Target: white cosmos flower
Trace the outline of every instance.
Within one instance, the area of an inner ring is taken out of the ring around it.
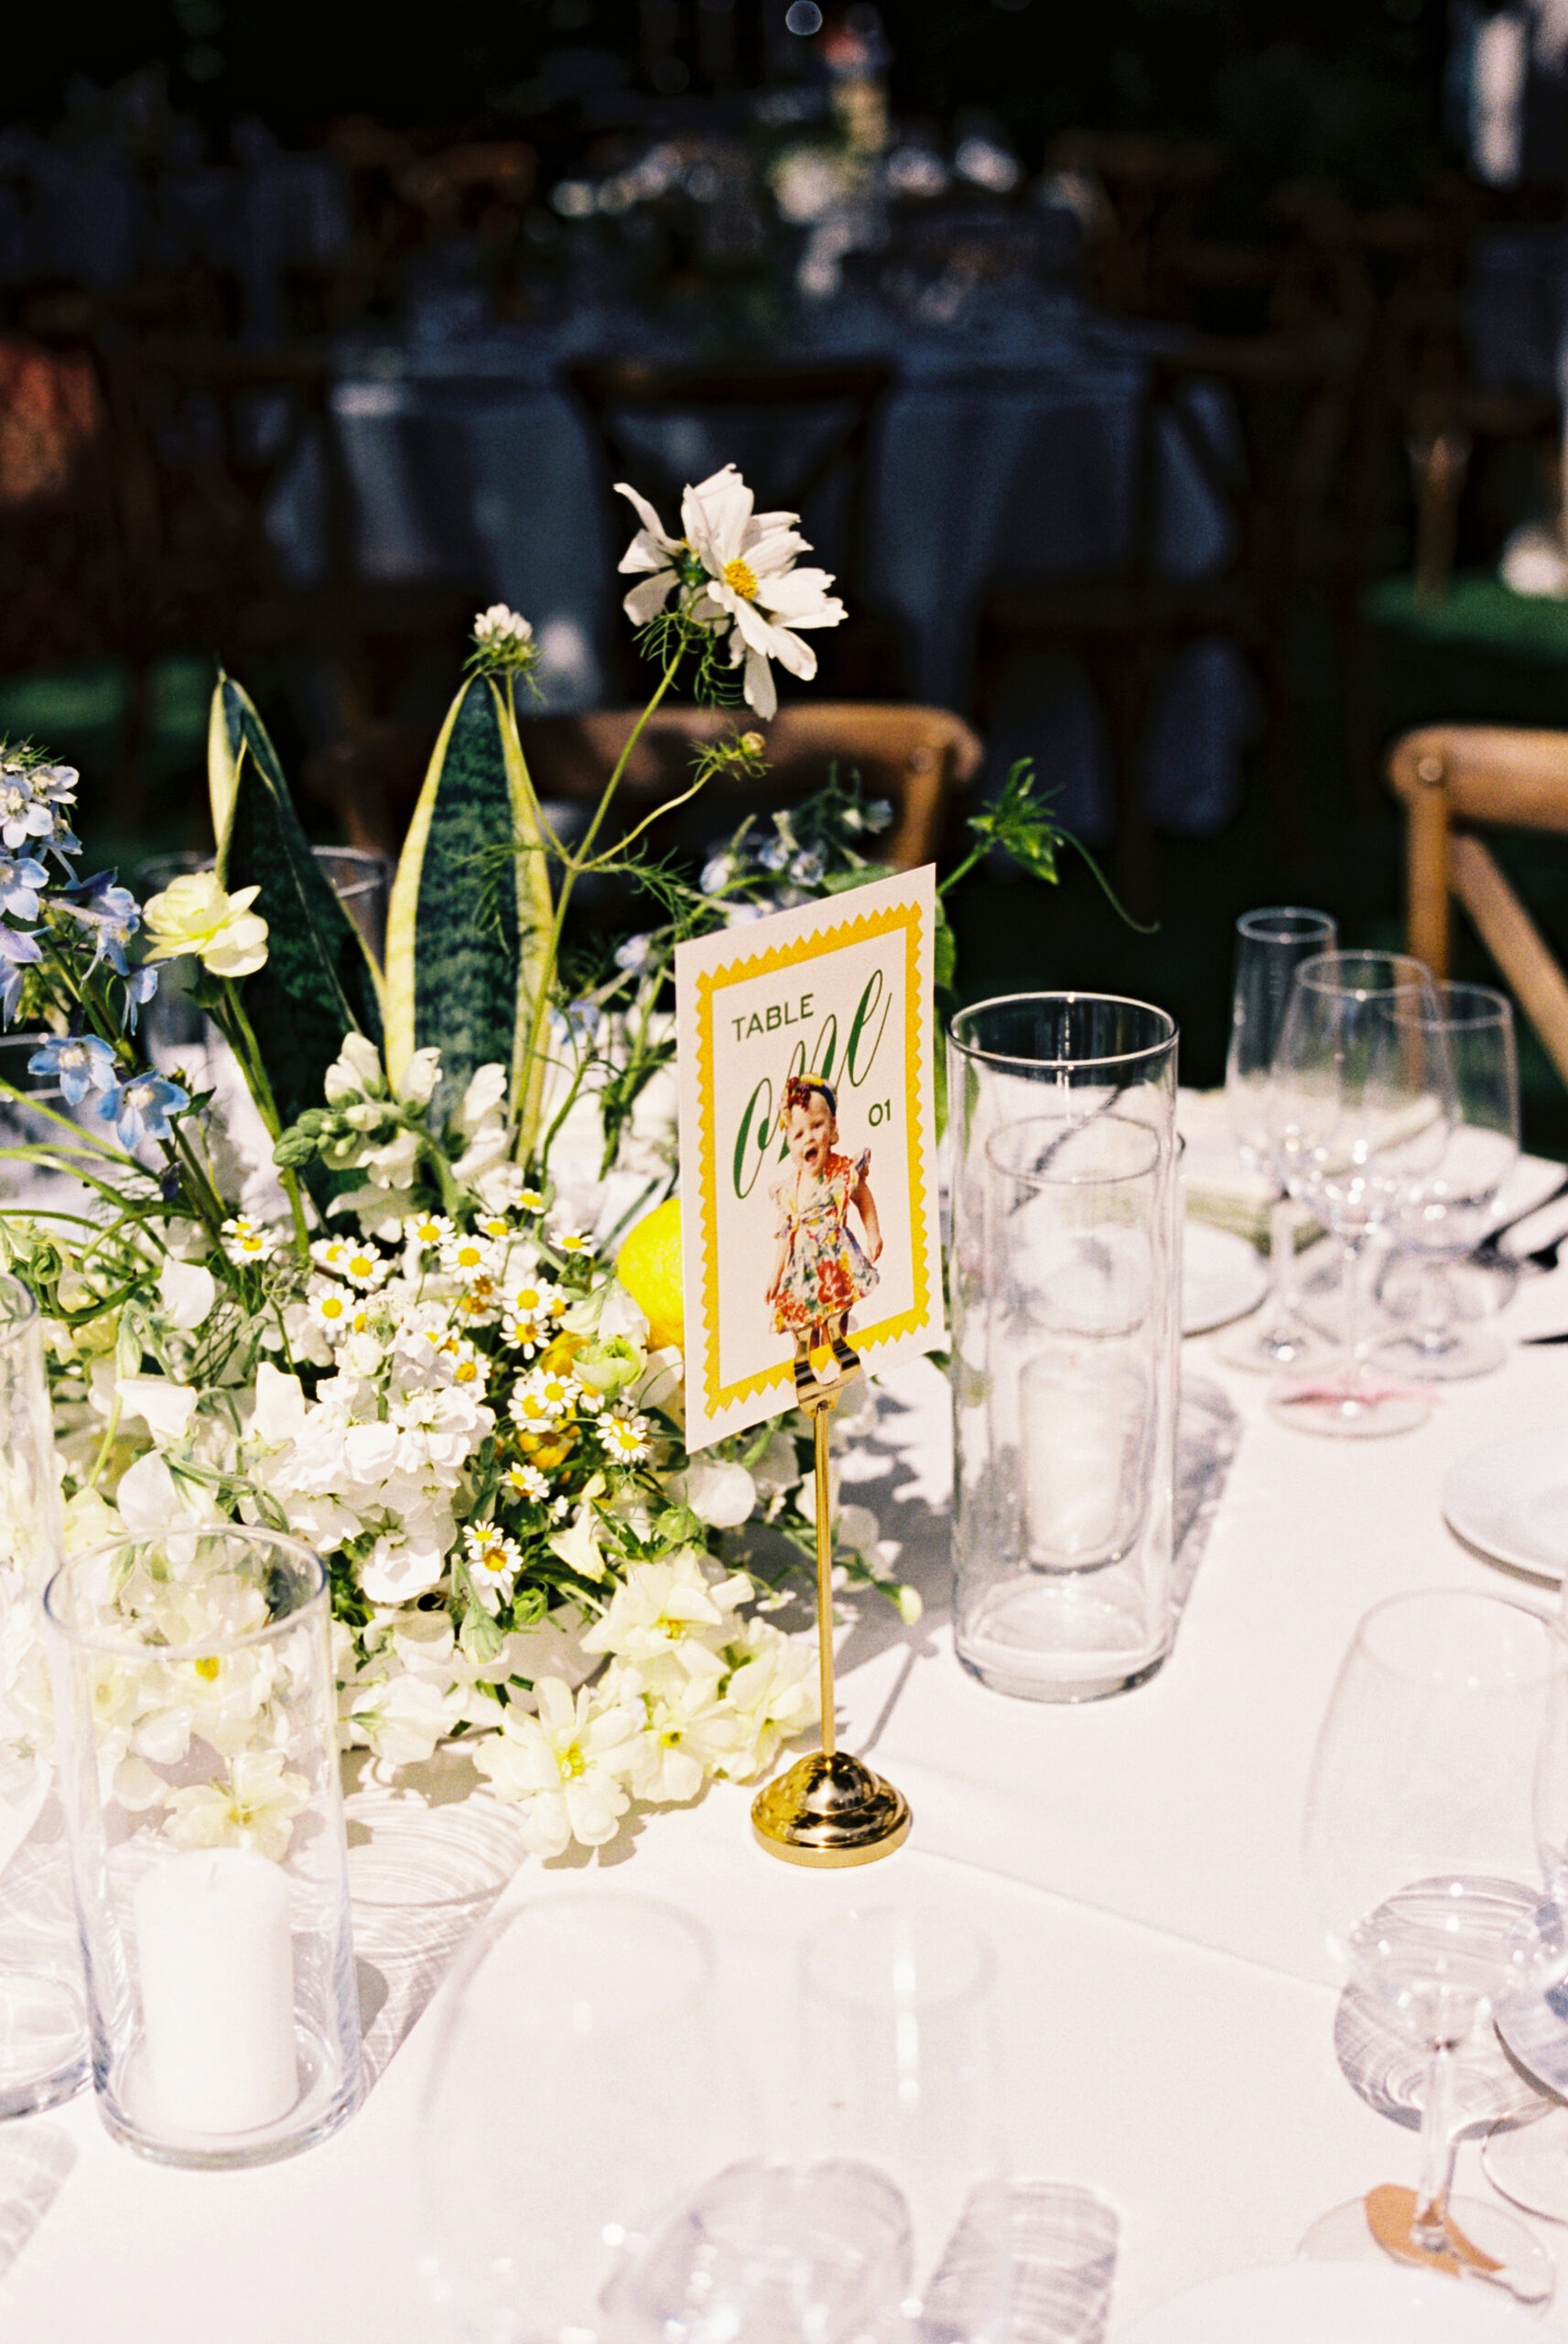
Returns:
[[[822,570],[795,568],[795,557],[810,548],[795,526],[799,515],[784,513],[755,514],[753,494],[732,464],[684,493],[681,538],[670,537],[652,505],[626,483],[616,486],[636,510],[643,526],[619,565],[622,573],[650,572],[625,596],[624,608],[634,624],[643,625],[667,604],[672,591],[699,589],[687,606],[690,616],[719,630],[729,625],[730,665],[744,665],[744,698],[759,715],[771,720],[778,705],[770,663],[775,659],[805,681],[816,675],[816,655],[796,630],[836,626],[845,617],[844,604],[828,592],[833,579]]]

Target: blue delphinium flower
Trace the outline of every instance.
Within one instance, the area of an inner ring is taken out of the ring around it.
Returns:
[[[28,1060],[27,1071],[57,1082],[69,1104],[79,1105],[90,1089],[105,1092],[116,1084],[115,1056],[109,1045],[97,1036],[84,1034],[49,1038]]]
[[[170,1137],[169,1115],[189,1105],[189,1095],[181,1087],[164,1077],[147,1071],[105,1091],[93,1103],[92,1112],[105,1122],[114,1123],[122,1146],[132,1151],[144,1140],[162,1140]]]
[[[8,1026],[16,1015],[23,987],[25,967],[38,963],[42,959],[41,950],[35,938],[0,924],[0,1015]]]
[[[16,856],[0,854],[0,912],[21,919],[37,920],[39,916],[38,890],[47,883],[47,867],[33,856]]]
[[[32,774],[13,766],[0,767],[0,840],[13,852],[33,840],[51,841],[58,824],[52,806],[34,791]]]
[[[65,894],[81,894],[84,901],[69,903],[65,907],[94,935],[94,953],[91,968],[105,958],[123,979],[129,972],[125,950],[140,927],[141,910],[130,890],[116,884],[114,874],[106,871],[88,880],[76,882]]]
[[[157,992],[160,971],[157,966],[144,965],[130,971],[124,980],[122,1021],[124,1029],[135,1033],[139,1010]]]

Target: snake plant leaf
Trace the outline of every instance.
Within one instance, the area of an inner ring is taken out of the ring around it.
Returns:
[[[453,701],[435,747],[396,873],[389,916],[384,992],[388,1072],[395,1084],[416,1048],[434,1046],[442,1052],[442,1106],[450,1110],[478,1066],[497,1062],[510,1070],[513,1111],[528,1138],[536,1125],[544,1070],[534,1015],[546,979],[553,910],[545,830],[524,754],[508,685],[482,672],[468,679]]]
[[[359,934],[349,919],[306,839],[268,736],[247,696],[225,677],[214,695],[210,778],[214,809],[224,808],[224,826],[219,834],[218,874],[230,892],[254,884],[259,890],[254,907],[268,923],[268,958],[264,967],[243,981],[243,999],[283,1125],[323,1101],[323,1080],[348,1031],[362,1031],[380,1045],[383,1030],[374,972]]]

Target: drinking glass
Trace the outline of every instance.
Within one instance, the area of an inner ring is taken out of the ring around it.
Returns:
[[[113,1542],[67,1560],[44,1594],[66,1813],[101,2117],[113,2136],[159,2162],[216,2170],[261,2165],[320,2142],[350,2117],[363,2093],[326,1569],[308,1546],[275,1534],[220,1522]]]
[[[60,1556],[62,1534],[52,1431],[38,1305],[16,1279],[0,1275],[0,1600],[9,1622],[0,1678],[0,2118],[25,2114],[74,2096],[89,2078],[86,2002],[71,1901],[63,1815],[56,1782],[55,1742],[42,1639],[41,1597]]]
[[[955,1644],[961,1665],[995,1689],[1035,1699],[1089,1700],[1139,1685],[1160,1667],[1170,1647],[1174,1419],[1180,1295],[1180,1230],[1174,1104],[1177,1029],[1162,1010],[1105,996],[1043,994],[998,1000],[959,1012],[949,1036],[949,1095],[956,1155],[952,1213]]]
[[[1553,2220],[1568,2222],[1568,2111],[1559,2103],[1533,2125],[1493,2132],[1482,2153],[1483,2167],[1493,2185],[1517,2204]],[[1537,1850],[1549,1894],[1559,1906],[1568,1906],[1568,1647],[1564,1624],[1560,1620],[1552,1629],[1565,1665],[1553,1676],[1537,1765],[1534,1807]],[[1564,2012],[1559,1993],[1530,2015],[1529,2046],[1522,2028],[1509,2027],[1504,2040],[1521,2054],[1528,2072],[1535,2072],[1528,2052],[1544,2024],[1554,2071],[1546,2078],[1563,2089],[1556,2072],[1562,2061]]]
[[[913,2219],[913,2260],[916,2294],[934,2273],[976,2183],[1000,2178],[1006,2164],[992,1951],[986,1938],[962,1923],[932,1912],[890,1907],[849,1911],[813,1930],[800,1948],[797,1991],[799,2161],[844,2158],[881,2168],[905,2195]]]
[[[1454,2235],[1496,2261],[1498,2281],[1524,2301],[1545,2301],[1553,2284],[1551,2259],[1529,2230],[1500,2208],[1450,2196],[1457,2134],[1452,2113],[1454,2054],[1475,2025],[1529,2000],[1568,1971],[1568,1938],[1561,1914],[1540,1897],[1532,1801],[1540,1746],[1553,1701],[1561,1702],[1567,1648],[1541,1616],[1499,1598],[1460,1590],[1399,1595],[1374,1607],[1361,1621],[1330,1699],[1314,1758],[1303,1839],[1306,1878],[1331,1948],[1356,1984],[1428,2053],[1420,2184],[1409,2206],[1374,2237],[1366,2200],[1337,2208],[1310,2230],[1301,2252],[1323,2259],[1421,2260],[1422,2252],[1454,2252]]]
[[[1287,1188],[1342,1240],[1346,1258],[1346,1359],[1322,1378],[1281,1379],[1270,1397],[1276,1415],[1296,1428],[1345,1437],[1373,1437],[1411,1429],[1430,1412],[1426,1394],[1372,1375],[1367,1361],[1369,1295],[1366,1294],[1369,1240],[1413,1196],[1444,1158],[1454,1116],[1452,1062],[1432,980],[1421,963],[1399,954],[1336,951],[1313,957],[1298,966],[1272,1060],[1267,1091],[1267,1118],[1277,1165]]]
[[[1454,1113],[1447,1146],[1428,1173],[1417,1179],[1389,1221],[1389,1232],[1415,1272],[1409,1325],[1379,1345],[1373,1358],[1379,1365],[1425,1378],[1454,1379],[1486,1374],[1502,1363],[1506,1348],[1492,1329],[1462,1319],[1450,1264],[1463,1260],[1486,1233],[1502,1182],[1517,1159],[1520,1142],[1519,1081],[1512,1008],[1504,995],[1480,985],[1446,981],[1436,985],[1429,1016],[1445,1038],[1454,1073]],[[1400,1283],[1398,1264],[1384,1271],[1379,1297],[1386,1315]],[[1428,1018],[1425,1003],[1412,1007],[1413,1017]]]
[[[718,2173],[756,2154],[761,2125],[751,2083],[715,2012],[715,1960],[707,1934],[685,1914],[649,1900],[591,1893],[537,1899],[492,1924],[470,1947],[451,1982],[423,2098],[420,2146],[427,2235],[424,2273],[454,2335],[467,2344],[589,2344],[613,2332],[617,2313],[606,2306],[648,2246]]]
[[[1231,1029],[1226,1072],[1227,1102],[1237,1149],[1247,1169],[1270,1176],[1275,1187],[1270,1210],[1269,1289],[1257,1313],[1215,1340],[1215,1350],[1230,1366],[1269,1373],[1321,1366],[1333,1355],[1328,1340],[1304,1325],[1292,1301],[1296,1210],[1278,1170],[1267,1116],[1268,1077],[1295,971],[1303,960],[1337,947],[1336,923],[1325,913],[1283,906],[1249,912],[1238,919]]]

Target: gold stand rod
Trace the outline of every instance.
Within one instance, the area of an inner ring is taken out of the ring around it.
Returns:
[[[849,1348],[837,1351],[840,1373],[832,1384],[813,1383],[798,1402],[814,1420],[817,1612],[822,1751],[797,1761],[786,1773],[759,1793],[751,1810],[758,1844],[780,1859],[811,1868],[858,1866],[892,1852],[909,1836],[911,1813],[904,1796],[860,1759],[837,1750],[832,1589],[833,1536],[829,1445],[832,1416],[849,1377],[860,1371]]]
[[[818,1635],[822,1747],[825,1758],[836,1756],[836,1702],[831,1579],[833,1549],[829,1469],[829,1445],[832,1415],[840,1395],[837,1391],[827,1395],[814,1407],[816,1532],[816,1602]]]

